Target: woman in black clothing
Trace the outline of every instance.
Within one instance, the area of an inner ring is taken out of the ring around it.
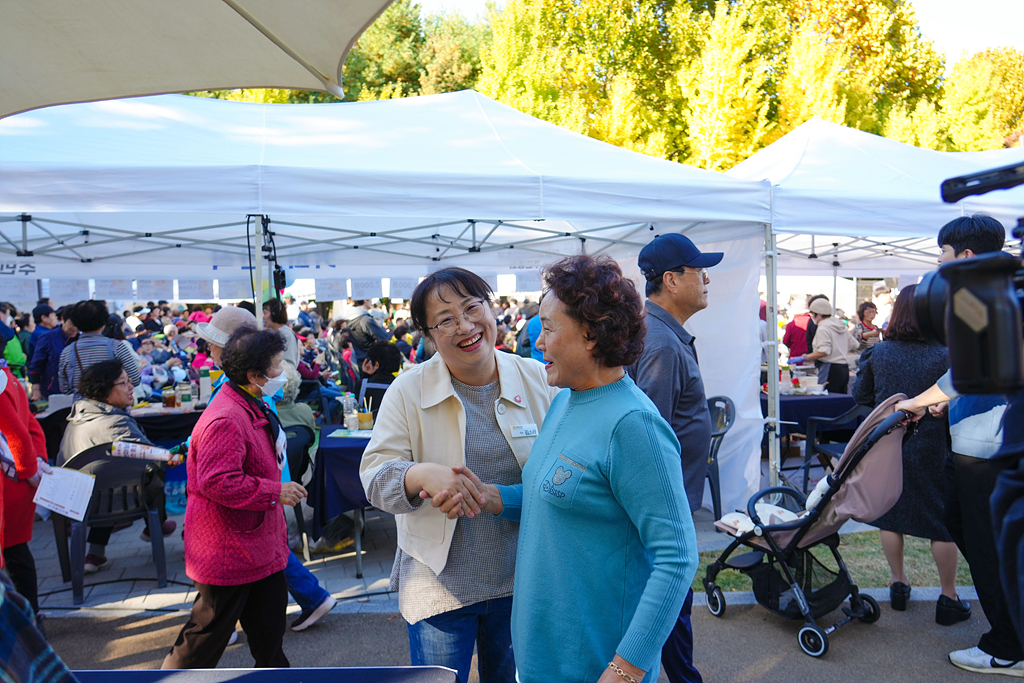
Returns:
[[[943,506],[945,482],[944,467],[949,452],[947,418],[927,415],[918,423],[917,432],[903,445],[903,493],[893,508],[872,524],[880,528],[882,546],[892,573],[891,603],[894,610],[905,610],[911,588],[904,567],[904,535],[930,539],[932,552],[938,571],[942,593],[937,603],[936,619],[939,624],[949,625],[970,617],[970,605],[958,599],[956,592],[957,549],[943,521]],[[902,289],[894,306],[884,340],[863,352],[852,394],[858,403],[872,407],[898,392],[914,397],[932,385],[950,367],[946,349],[925,344],[913,312],[914,285]]]

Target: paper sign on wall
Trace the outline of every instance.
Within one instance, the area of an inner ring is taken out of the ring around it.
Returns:
[[[198,299],[205,300],[209,300],[213,298],[213,284],[211,280],[178,279],[178,298],[184,300],[193,300]]]
[[[389,296],[392,298],[407,299],[411,298],[413,292],[418,283],[418,278],[390,278],[390,292]]]
[[[132,285],[132,280],[128,279],[95,279],[95,295],[97,299],[124,300],[135,300],[135,294]]]
[[[64,304],[77,302],[82,300],[89,299],[90,295],[88,280],[84,279],[79,280],[63,279],[49,279],[49,295],[52,301],[59,306]]]
[[[22,279],[20,280],[0,280],[0,300],[8,301],[18,304],[34,303],[39,299],[36,279]]]
[[[537,270],[515,270],[516,282],[516,292],[536,292],[542,290],[541,271]]]
[[[318,279],[315,280],[315,287],[316,299],[319,301],[331,301],[344,300],[348,298],[348,293],[347,280],[341,279]]]
[[[136,288],[138,300],[143,301],[149,301],[170,300],[174,298],[173,280],[169,279],[163,280],[141,280],[136,280]]]
[[[252,297],[252,286],[249,280],[218,280],[218,298],[223,299],[246,299]]]
[[[354,278],[350,280],[351,284],[351,298],[355,301],[367,299],[379,298],[383,296],[383,290],[382,283],[380,278]]]

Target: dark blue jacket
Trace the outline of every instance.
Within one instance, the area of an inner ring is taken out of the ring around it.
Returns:
[[[65,347],[75,339],[66,337],[61,326],[58,326],[40,335],[33,348],[33,355],[29,365],[29,378],[32,383],[39,385],[44,396],[60,393],[58,373],[60,356]]]

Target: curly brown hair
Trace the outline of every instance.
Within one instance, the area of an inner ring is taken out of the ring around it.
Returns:
[[[643,318],[643,302],[633,282],[623,274],[617,263],[608,256],[593,257],[584,254],[564,258],[547,266],[544,271],[545,295],[551,293],[562,302],[568,315],[585,328],[589,340],[596,340],[593,357],[606,367],[628,366],[636,362],[643,352],[646,327]]]

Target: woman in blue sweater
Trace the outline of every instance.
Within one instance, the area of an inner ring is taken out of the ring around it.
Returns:
[[[698,564],[696,539],[683,484],[678,440],[652,403],[623,370],[641,355],[644,337],[643,306],[638,292],[612,259],[578,255],[556,262],[545,270],[547,289],[539,311],[543,329],[535,345],[543,352],[548,384],[568,389],[555,396],[524,470],[521,486],[482,485],[481,509],[520,522],[512,620],[512,637],[520,683],[559,681],[630,683],[658,679],[660,652],[677,618]],[[454,516],[464,513],[458,495],[446,501],[436,496],[433,503]]]

